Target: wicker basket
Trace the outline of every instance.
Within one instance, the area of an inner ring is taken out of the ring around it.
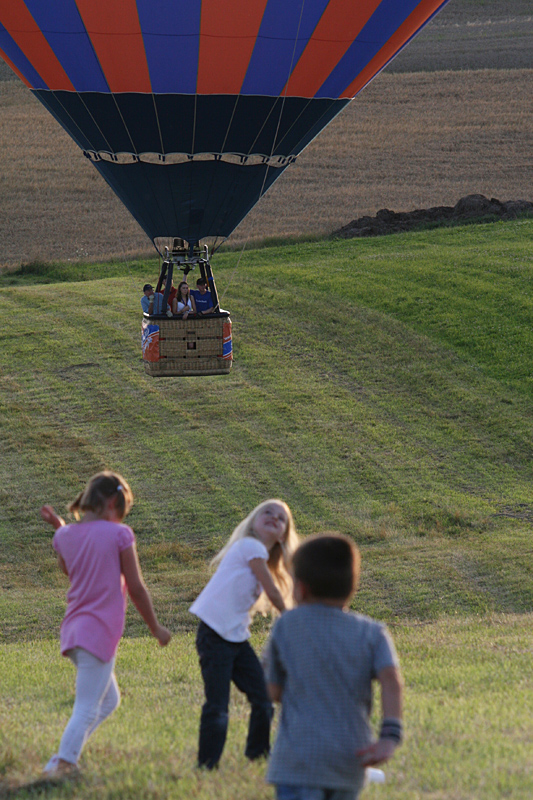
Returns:
[[[142,347],[145,370],[150,376],[157,377],[188,376],[226,374],[230,373],[232,361],[231,320],[227,311],[210,317],[193,317],[186,319],[144,315],[142,330]]]

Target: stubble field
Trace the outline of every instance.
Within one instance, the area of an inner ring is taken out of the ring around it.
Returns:
[[[533,110],[530,99],[533,76],[533,56],[529,45],[533,22],[526,2],[464,0],[450,3],[405,51],[323,132],[280,179],[233,234],[229,242],[238,247],[272,237],[313,236],[327,234],[358,217],[386,207],[396,211],[436,205],[453,205],[464,194],[480,193],[502,199],[532,199],[533,157]],[[0,266],[51,260],[100,259],[153,253],[149,240],[78,148],[4,64],[0,70]]]

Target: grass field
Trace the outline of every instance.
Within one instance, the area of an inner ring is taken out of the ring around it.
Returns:
[[[404,670],[406,741],[386,770],[388,784],[365,789],[366,800],[530,800],[533,795],[532,553],[533,307],[532,219],[341,242],[321,238],[354,218],[388,207],[396,211],[453,203],[471,192],[504,199],[532,199],[531,8],[522,0],[452,0],[411,45],[324,132],[261,201],[230,240],[240,252],[220,252],[213,262],[223,306],[232,310],[235,362],[229,377],[152,380],[145,375],[140,356],[140,286],[158,273],[149,242],[78,148],[0,61],[0,797],[105,800],[272,800],[263,764],[248,764],[242,755],[248,705],[236,691],[232,697],[228,743],[217,775],[199,773],[194,767],[202,691],[189,606],[209,576],[208,561],[243,515],[266,496],[281,496],[291,505],[300,534],[337,530],[353,537],[363,553],[362,585],[352,607],[389,623]],[[128,521],[136,532],[141,563],[161,620],[176,633],[169,647],[161,651],[130,607],[117,665],[123,705],[91,740],[82,757],[83,782],[54,789],[33,783],[57,743],[73,704],[73,668],[58,652],[58,630],[65,606],[66,578],[59,573],[38,507],[50,501],[62,512],[88,477],[104,466],[124,472],[137,498]],[[253,645],[262,648],[271,621],[254,622]],[[299,243],[252,249],[277,237]]]
[[[246,706],[238,696],[233,699],[231,740],[219,776],[198,776],[192,767],[201,694],[188,606],[208,576],[206,561],[250,508],[268,495],[287,499],[302,534],[336,529],[354,537],[363,553],[363,582],[353,607],[386,620],[393,630],[406,675],[408,742],[388,769],[389,787],[370,787],[366,797],[432,800],[527,800],[533,792],[530,747],[532,574],[531,570],[532,312],[531,219],[346,242],[328,241],[257,250],[242,257],[222,253],[216,263],[219,290],[234,319],[235,365],[229,377],[154,380],[145,376],[140,359],[139,286],[156,275],[156,262],[100,265],[45,265],[0,277],[0,386],[2,459],[0,467],[0,553],[2,641],[0,648],[0,773],[4,794],[35,776],[60,734],[72,700],[72,671],[57,654],[56,632],[64,609],[65,580],[57,570],[38,508],[46,500],[63,509],[89,475],[106,465],[125,473],[138,499],[129,519],[137,535],[142,565],[162,620],[179,633],[167,651],[159,651],[131,610],[117,668],[126,698],[115,718],[96,735],[83,756],[85,784],[48,792],[52,797],[270,798],[273,792],[263,784],[264,767],[245,765],[241,753]],[[257,621],[255,642],[262,643],[269,624]]]
[[[385,766],[387,785],[370,785],[362,795],[366,800],[492,800],[530,798],[532,785],[530,745],[533,728],[528,710],[533,700],[531,676],[531,617],[502,616],[442,621],[429,625],[394,625],[393,632],[405,666],[407,740],[390,764]],[[274,791],[264,783],[264,764],[249,764],[242,754],[247,722],[247,705],[236,693],[232,700],[229,735],[220,769],[215,775],[196,772],[194,764],[202,688],[192,635],[182,635],[162,651],[148,639],[124,640],[116,668],[124,699],[116,714],[94,735],[83,756],[84,780],[79,786],[46,791],[46,797],[92,800],[163,800],[170,798],[202,800],[271,800]],[[35,776],[61,734],[73,697],[73,667],[58,655],[56,643],[42,642],[29,645],[16,644],[2,647],[2,698],[0,702],[0,783],[4,778],[4,796],[8,796],[8,788]],[[10,794],[19,798],[35,797],[35,792],[19,790]],[[261,647],[262,637],[254,637],[254,645]]]

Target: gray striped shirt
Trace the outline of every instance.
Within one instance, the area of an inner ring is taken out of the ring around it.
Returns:
[[[356,751],[373,742],[369,722],[372,700],[372,681],[383,668],[399,665],[394,646],[385,626],[366,617],[314,602],[284,613],[275,625],[267,647],[266,662],[267,681],[282,687],[282,713],[277,736],[266,777],[270,783],[358,790],[363,783],[364,771],[355,755]]]

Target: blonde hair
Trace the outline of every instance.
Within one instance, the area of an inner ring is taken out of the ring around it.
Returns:
[[[258,538],[254,528],[254,523],[257,517],[266,506],[272,503],[280,504],[287,514],[287,523],[283,543],[277,542],[270,551],[267,566],[277,587],[281,593],[286,607],[290,608],[293,604],[292,592],[293,588],[293,581],[290,567],[292,556],[299,544],[299,540],[291,510],[285,502],[279,499],[269,499],[260,504],[250,512],[246,518],[237,525],[226,544],[211,561],[211,566],[218,566],[233,544],[246,537]],[[263,591],[251,610],[252,617],[257,611],[264,615],[277,611]]]
[[[69,511],[73,513],[76,519],[80,519],[80,512],[91,511],[97,514],[102,512],[110,498],[116,497],[115,507],[118,517],[122,520],[128,513],[133,503],[133,495],[129,486],[120,474],[107,470],[96,474],[90,479],[85,488],[68,507]]]

